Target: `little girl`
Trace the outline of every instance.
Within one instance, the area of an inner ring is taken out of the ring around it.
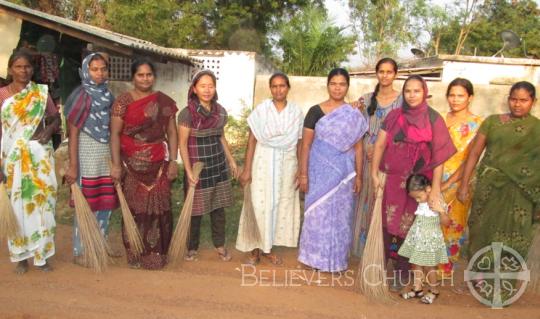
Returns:
[[[437,272],[436,267],[440,264],[444,264],[448,262],[447,252],[441,228],[441,222],[444,226],[450,222],[443,204],[435,205],[438,207],[430,207],[427,202],[431,189],[431,182],[426,176],[419,174],[413,174],[407,179],[406,188],[409,195],[418,202],[415,220],[398,252],[398,254],[409,259],[414,276],[414,281],[412,290],[402,294],[403,299],[408,299],[416,297],[421,298],[421,302],[428,304],[433,303],[439,293],[435,287],[437,283]],[[425,277],[429,288],[428,293],[424,295],[423,290],[423,283]]]

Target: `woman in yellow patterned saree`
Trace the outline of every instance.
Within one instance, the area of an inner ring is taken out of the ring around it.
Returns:
[[[48,86],[36,84],[31,81],[33,70],[30,57],[24,53],[16,52],[9,58],[8,69],[12,82],[7,86],[0,89],[0,113],[1,125],[0,144],[1,156],[0,179],[6,179],[6,186],[11,203],[20,227],[18,237],[8,239],[9,253],[12,262],[17,262],[16,273],[22,274],[28,271],[28,259],[33,258],[34,265],[45,271],[52,269],[46,260],[55,253],[54,241],[55,223],[54,216],[57,184],[54,171],[53,152],[51,137],[58,129],[60,121],[57,109],[48,94]]]
[[[469,145],[479,128],[482,121],[481,117],[475,115],[470,112],[469,106],[474,94],[473,85],[469,80],[461,78],[455,78],[449,85],[446,94],[450,110],[444,118],[452,140],[457,149],[457,153],[444,163],[443,180],[441,187],[445,200],[449,208],[448,212],[451,222],[450,224],[442,227],[447,249],[449,259],[449,263],[439,265],[440,276],[447,277],[451,276],[454,263],[458,260],[461,247],[465,239],[464,234],[464,230],[467,224],[467,219],[471,203],[470,199],[462,203],[456,199],[458,189],[463,171],[463,166],[466,158],[469,152]]]

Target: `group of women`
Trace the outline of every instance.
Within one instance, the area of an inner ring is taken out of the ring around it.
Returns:
[[[124,240],[129,265],[134,268],[159,269],[165,266],[172,233],[171,182],[178,176],[177,153],[184,164],[184,187],[196,186],[186,261],[197,261],[198,255],[201,218],[210,214],[212,238],[218,258],[223,261],[231,261],[231,254],[225,247],[225,208],[233,203],[231,177],[237,178],[245,190],[249,189],[260,240],[253,243],[249,228],[241,217],[236,244],[238,250],[248,253],[247,262],[255,266],[264,258],[277,266],[284,261],[272,251],[273,246],[299,247],[298,260],[307,267],[328,272],[347,270],[350,254],[362,256],[372,214],[376,190],[383,187],[382,213],[385,254],[404,278],[408,275],[409,261],[398,253],[414,220],[418,202],[407,193],[406,182],[411,174],[423,174],[430,180],[429,205],[435,206],[443,197],[448,206],[449,223],[442,225],[449,263],[438,266],[441,276],[450,275],[464,243],[467,228],[470,254],[494,241],[501,241],[525,256],[531,241],[533,224],[540,219],[540,177],[538,163],[540,152],[540,121],[530,113],[536,99],[535,87],[526,81],[512,85],[508,99],[509,112],[490,116],[484,121],[469,110],[475,93],[469,80],[458,78],[451,82],[446,93],[450,111],[443,117],[428,105],[429,94],[426,82],[419,76],[411,76],[404,82],[402,91],[394,88],[398,65],[394,60],[385,57],[376,64],[377,84],[374,91],[349,104],[345,101],[351,80],[345,69],[332,69],[327,78],[328,99],[310,108],[305,117],[299,107],[287,98],[290,87],[288,76],[277,72],[268,80],[272,97],[258,105],[248,117],[249,135],[243,170],[238,169],[224,134],[228,113],[218,102],[215,75],[208,70],[196,74],[189,89],[187,106],[180,111],[171,98],[153,88],[157,74],[153,63],[142,58],[131,65],[133,89],[114,98],[107,87],[108,59],[101,53],[92,53],[83,60],[80,72],[81,84],[67,99],[64,111],[69,127],[69,166],[65,175],[66,183],[78,183],[106,236],[111,213],[118,205],[114,184],[120,183],[144,242],[144,252],[140,256],[132,253],[128,243]],[[10,256],[18,273],[27,272],[29,257],[44,271],[52,268],[45,260],[54,254],[54,215],[56,184],[50,136],[59,129],[59,116],[44,87],[33,83],[30,58],[23,53],[14,53],[9,62],[10,85],[0,89],[2,134],[1,139],[2,162],[0,176],[6,183],[12,206],[23,229],[19,237],[9,239]],[[78,264],[82,249],[75,220],[73,235],[74,262]],[[191,168],[198,160],[205,164],[200,176],[195,176]],[[476,172],[476,187],[471,183],[477,163],[485,149],[485,154]],[[302,225],[300,192],[306,193]]]

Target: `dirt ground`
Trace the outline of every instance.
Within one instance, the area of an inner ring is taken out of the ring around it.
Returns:
[[[456,295],[448,288],[443,288],[440,298],[432,305],[419,304],[417,300],[399,301],[394,305],[383,305],[372,302],[354,291],[350,285],[355,275],[350,274],[332,281],[325,273],[319,279],[310,272],[304,273],[309,283],[298,278],[302,274],[297,268],[296,249],[282,249],[276,250],[284,257],[285,265],[280,267],[273,266],[264,260],[258,267],[255,276],[252,268],[242,268],[243,254],[231,248],[234,257],[231,263],[220,262],[211,248],[202,249],[199,262],[184,263],[181,267],[159,271],[134,270],[127,267],[125,258],[120,258],[103,274],[71,264],[71,226],[59,225],[57,231],[57,251],[51,262],[55,271],[45,274],[32,266],[27,274],[20,276],[13,273],[14,265],[8,261],[7,246],[3,244],[0,251],[0,318],[176,318],[392,318],[540,318],[540,295],[527,294],[511,306],[502,310],[492,310],[479,303],[471,295]],[[122,248],[118,232],[111,234],[110,240],[113,248]],[[356,261],[351,260],[351,269],[355,268]],[[245,274],[242,286],[242,270]]]

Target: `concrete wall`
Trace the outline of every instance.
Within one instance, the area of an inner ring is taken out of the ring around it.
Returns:
[[[2,43],[0,47],[0,77],[5,79],[7,76],[7,67],[9,58],[13,52],[13,49],[16,48],[20,38],[20,34],[21,30],[22,20],[7,14],[3,12],[0,12],[0,39],[2,39]]]
[[[445,61],[443,64],[442,82],[448,83],[457,77],[463,77],[468,79],[475,84],[510,84],[523,80],[535,83],[540,83],[540,66],[534,65],[527,65],[483,63],[478,63],[455,61]]]
[[[302,108],[305,114],[310,107],[321,102],[326,100],[328,96],[326,88],[326,78],[322,77],[306,77],[290,76],[291,88],[289,95],[289,100],[294,102]],[[495,113],[499,113],[508,112],[506,100],[511,85],[496,85],[474,84],[475,97],[471,107],[472,112],[482,116],[486,116]],[[428,102],[434,108],[442,114],[446,114],[448,110],[448,105],[445,96],[448,84],[436,81],[438,82],[428,82],[429,91],[432,97]],[[372,79],[362,78],[352,78],[348,95],[346,100],[350,101],[358,99],[361,95],[373,91],[376,81]],[[259,104],[263,100],[271,97],[268,84],[269,75],[259,75],[256,79],[254,105]],[[540,117],[540,103],[534,106],[533,114]],[[397,81],[393,84],[397,90],[401,90],[403,81]],[[536,85],[537,92],[540,92],[540,86]]]
[[[217,91],[220,103],[227,111],[231,115],[236,117],[240,116],[244,108],[250,108],[254,97],[255,75],[255,53],[251,52],[235,51],[215,51],[215,55],[196,55],[190,56],[202,62],[201,68],[211,70],[216,74],[217,80]]]

